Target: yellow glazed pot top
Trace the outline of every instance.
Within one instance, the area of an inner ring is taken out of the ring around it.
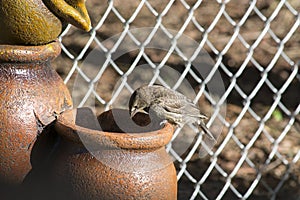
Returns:
[[[37,45],[46,44],[56,39],[61,32],[64,24],[69,23],[77,27],[87,31],[91,29],[90,20],[85,5],[85,0],[0,0],[0,44],[27,45]]]

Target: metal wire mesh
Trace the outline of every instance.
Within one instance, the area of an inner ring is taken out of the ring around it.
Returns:
[[[193,134],[191,142],[184,153],[175,148],[176,138],[182,138],[183,131],[179,129],[175,132],[173,139],[167,149],[174,158],[177,169],[179,199],[300,199],[300,137],[299,133],[300,91],[300,79],[297,60],[299,59],[300,37],[299,27],[300,21],[300,2],[296,0],[266,1],[189,1],[181,0],[157,1],[153,0],[109,1],[86,0],[93,24],[93,29],[87,34],[68,26],[59,38],[63,51],[61,56],[56,60],[57,70],[63,77],[73,94],[75,106],[79,107],[88,105],[91,99],[99,113],[122,101],[122,92],[132,93],[136,85],[131,85],[130,76],[142,65],[148,66],[138,73],[142,76],[146,68],[153,72],[145,84],[157,82],[171,88],[178,90],[186,78],[195,90],[194,103],[198,102],[204,113],[210,113],[208,124],[212,131],[222,129],[222,133],[213,149],[206,148],[208,155],[202,159],[198,157],[199,146],[205,146],[201,135]],[[203,50],[208,52],[213,61],[211,66],[205,75],[196,73],[193,63]],[[207,87],[217,73],[221,73],[223,90],[217,95],[210,93]],[[197,48],[187,52],[182,50],[182,36],[187,36],[197,42]],[[104,55],[100,63],[83,63],[95,48]],[[160,43],[164,43],[169,49],[153,49],[151,45],[159,31]],[[162,72],[167,64],[180,73],[170,81],[170,74]],[[139,30],[133,32],[134,28],[152,27],[142,39],[138,37]],[[132,42],[133,49],[125,51],[128,41]],[[116,56],[117,51],[126,52],[120,56]]]

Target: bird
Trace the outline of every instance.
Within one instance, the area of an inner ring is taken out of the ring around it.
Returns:
[[[208,118],[205,115],[201,114],[199,107],[194,104],[191,100],[181,93],[178,92],[160,85],[154,85],[150,86],[146,85],[140,87],[133,92],[130,98],[129,103],[129,113],[132,119],[137,113],[144,113],[149,115],[150,111],[154,112],[156,116],[176,126],[183,127],[187,123],[191,123],[197,126],[199,130],[203,130],[206,135],[213,141],[217,141],[213,135],[207,127],[203,120]]]

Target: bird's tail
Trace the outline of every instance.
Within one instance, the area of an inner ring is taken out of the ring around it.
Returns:
[[[206,147],[201,146],[201,148],[199,150],[199,157],[201,158],[205,157],[208,153],[208,148],[209,150],[217,143],[216,138],[212,133],[207,127],[203,121],[201,119],[198,124],[199,129],[200,131],[200,127],[204,132],[206,137],[203,138],[203,141],[206,145]]]
[[[214,136],[206,126],[204,122],[201,120],[200,120],[199,124],[200,128],[204,131],[205,135],[206,133],[208,137],[215,142],[216,142],[216,138]]]

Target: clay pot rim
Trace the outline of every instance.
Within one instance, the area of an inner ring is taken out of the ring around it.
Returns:
[[[125,149],[157,149],[162,147],[168,144],[173,136],[174,128],[170,123],[166,123],[162,129],[156,130],[150,132],[138,133],[133,133],[111,132],[103,131],[86,128],[75,124],[73,120],[66,119],[69,118],[73,119],[72,114],[76,109],[66,111],[58,117],[55,123],[55,128],[60,135],[74,142],[85,145],[89,142],[96,143],[103,146],[114,147]],[[83,138],[85,142],[81,142]]]
[[[60,54],[61,50],[61,48],[59,43],[57,40],[44,45],[35,46],[15,45],[0,44],[0,62],[4,63],[5,62],[29,63],[34,62],[44,62],[48,60],[50,60],[56,57]]]

